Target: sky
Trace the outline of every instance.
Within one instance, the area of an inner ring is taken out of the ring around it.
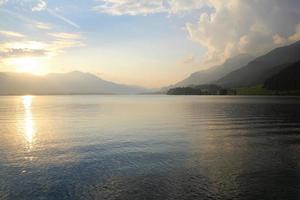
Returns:
[[[106,80],[132,85],[137,85],[151,88],[170,85],[187,77],[190,73],[220,64],[229,58],[244,53],[259,56],[275,48],[300,40],[300,0],[150,0],[6,0],[0,0],[0,71],[23,72],[41,75],[49,73],[63,73],[76,70],[93,73]]]

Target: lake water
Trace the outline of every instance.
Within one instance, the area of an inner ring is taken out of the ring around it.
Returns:
[[[182,96],[162,96],[48,96],[0,97],[0,199],[54,199],[79,199],[138,200],[151,199],[155,200],[214,199],[300,199],[300,98],[292,97]]]

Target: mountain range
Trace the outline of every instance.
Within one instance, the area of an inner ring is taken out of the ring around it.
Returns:
[[[42,95],[47,94],[130,94],[143,93],[148,91],[147,89],[139,87],[119,84],[104,80],[92,74],[75,71],[68,73],[60,73],[50,74],[43,76],[38,76],[30,74],[24,74],[9,72],[4,72],[0,73],[0,95],[13,95],[38,94]]]
[[[215,82],[215,84],[228,88],[236,88],[249,87],[262,84],[270,77],[274,75],[283,69],[290,64],[294,63],[300,60],[300,41],[293,44],[275,49],[264,55],[255,59],[244,66],[228,74],[222,78]]]
[[[286,86],[291,85],[286,82],[290,79],[287,77],[292,76],[296,86],[299,73],[298,71],[300,58],[300,41],[289,45],[275,49],[264,55],[254,59],[250,55],[242,54],[229,59],[221,65],[213,67],[209,69],[196,72],[192,74],[187,78],[173,85],[160,89],[165,92],[172,88],[185,87],[191,87],[211,84],[220,86],[229,89],[247,88],[264,85],[266,88],[279,87],[280,82]],[[120,84],[104,80],[97,76],[90,73],[86,73],[75,71],[68,73],[54,73],[43,76],[38,76],[30,74],[24,74],[9,72],[0,72],[0,95],[17,95],[34,94],[38,95],[55,94],[128,94],[151,93],[156,91],[140,87]]]
[[[299,67],[300,55],[300,41],[299,41],[289,45],[277,48],[262,56],[253,59],[251,56],[243,54],[229,59],[221,65],[213,67],[209,69],[196,72],[192,74],[187,78],[171,86],[163,88],[163,90],[172,88],[189,87],[196,87],[200,85],[211,84],[217,85],[229,89],[247,88],[268,85],[275,85],[274,80],[287,81],[287,74],[291,74],[292,71],[299,72],[295,69]],[[282,71],[292,66],[294,70],[286,71]],[[268,79],[268,84],[264,84]],[[276,75],[278,75],[272,79],[271,78]]]
[[[190,76],[183,80],[169,87],[185,87],[193,85],[197,85],[208,84],[213,83],[213,82],[218,80],[229,73],[233,71],[238,69],[252,60],[253,60],[253,57],[247,54],[241,54],[239,55],[234,57],[227,60],[222,64],[217,66],[212,67],[208,69],[199,71],[191,74]]]

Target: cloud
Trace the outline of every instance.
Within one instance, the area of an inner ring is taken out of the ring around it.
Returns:
[[[286,43],[287,41],[287,39],[277,34],[273,36],[273,43],[277,45],[282,45]]]
[[[181,60],[180,59],[178,63],[181,64],[187,65],[192,64],[196,61],[196,56],[192,54],[187,56]]]
[[[37,57],[48,56],[46,55],[50,52],[45,51],[47,50],[41,49],[8,49],[4,51],[0,51],[0,58],[7,58],[24,57],[29,57],[27,56],[33,57]]]
[[[300,2],[297,0],[260,0],[262,1],[254,0],[249,1],[241,0],[229,0],[225,1],[217,0],[207,0],[208,4],[216,11],[211,14],[206,13],[202,14],[197,22],[187,23],[186,26],[190,39],[205,47],[207,51],[205,63],[212,64],[222,62],[226,59],[240,53],[247,53],[255,55],[259,55],[279,45],[283,45],[292,40],[296,41],[298,37],[294,30],[296,25],[300,20],[300,13],[296,11],[300,9]]]
[[[80,28],[78,24],[77,24],[71,20],[58,13],[58,12],[52,9],[48,8],[47,3],[43,0],[38,0],[36,5],[33,8],[32,6],[32,11],[36,11],[38,12],[42,11],[46,11],[51,15],[54,17],[55,17],[72,26],[76,28]]]
[[[38,12],[42,11],[46,11],[51,15],[54,17],[55,17],[72,26],[76,28],[80,28],[79,25],[72,21],[73,20],[68,19],[62,15],[60,14],[56,11],[49,8],[48,9],[47,3],[43,0],[38,0],[36,5],[33,8],[32,6],[32,11],[36,11]]]
[[[46,9],[47,7],[47,3],[43,0],[38,0],[36,5],[32,8],[32,11],[42,11]]]
[[[79,29],[80,27],[78,24],[67,18],[55,11],[51,9],[46,9],[49,14],[57,18],[70,25],[71,26],[75,27],[75,28]]]
[[[52,28],[49,24],[42,22],[37,21],[29,18],[16,12],[11,11],[3,8],[1,8],[1,12],[3,12],[10,16],[11,17],[12,17],[19,20],[24,23],[34,26],[34,27],[39,29],[48,30],[52,29]]]
[[[2,35],[6,37],[15,37],[20,38],[25,37],[23,34],[16,32],[4,30],[0,30],[0,35]]]
[[[53,33],[48,33],[48,35],[58,38],[65,39],[74,39],[72,40],[79,39],[81,36],[78,34],[70,33],[62,32],[57,32]]]
[[[2,5],[6,3],[7,3],[8,0],[0,0],[0,5]]]
[[[52,52],[52,50],[48,48],[48,47],[47,43],[35,41],[25,41],[20,41],[8,42],[0,43],[0,62],[7,61],[5,60],[17,59],[27,57],[36,57],[34,58],[41,57],[47,57],[51,56]]]
[[[100,5],[95,6],[94,9],[99,12],[106,13],[112,15],[130,15],[134,16],[137,15],[146,15],[158,13],[167,13],[172,14],[179,13],[188,12],[192,10],[196,10],[202,8],[205,2],[201,0],[150,0],[152,1],[146,0],[100,0]]]
[[[207,50],[204,63],[208,65],[218,64],[228,58],[241,53],[247,53],[255,55],[260,55],[275,47],[287,44],[292,41],[297,41],[300,37],[300,28],[296,28],[300,21],[300,0],[202,0],[104,0],[98,0],[99,4],[93,9],[99,12],[111,15],[146,15],[160,13],[174,14],[189,13],[193,12],[196,16],[198,11],[199,17],[197,21],[186,21],[186,28],[189,38],[193,41],[206,48]],[[208,7],[210,9],[202,9]]]
[[[35,25],[34,26],[39,29],[47,30],[51,30],[52,28],[49,24],[41,22],[37,22],[33,24]]]
[[[300,40],[300,23],[299,23],[296,28],[296,30],[295,34],[291,35],[288,39],[291,41],[296,41]]]
[[[9,1],[12,2],[13,7],[20,8],[23,10],[27,10],[28,8],[33,12],[47,12],[49,15],[58,19],[69,25],[78,29],[80,27],[78,24],[59,13],[59,11],[48,8],[46,1],[42,0],[33,1],[33,0],[18,0],[14,1]],[[40,22],[38,22],[16,12],[11,10],[12,9],[6,9],[1,7],[1,11],[2,11],[22,21],[30,24],[34,24],[35,27],[41,29],[42,29],[48,30],[52,28],[48,24]],[[31,3],[36,2],[33,4]]]
[[[16,32],[5,30],[0,30],[0,35],[5,36],[5,40],[0,41],[0,62],[6,59],[17,59],[21,57],[51,57],[61,53],[65,51],[66,49],[71,48],[84,46],[81,35],[73,33],[65,32],[56,32],[48,33],[48,30],[54,29],[47,23],[42,22],[34,20],[16,11],[1,7],[1,12],[3,12],[9,16],[19,20],[23,23],[34,27],[43,30],[44,37],[39,37],[39,40],[33,40],[28,38],[33,38],[33,35],[29,35],[25,37],[23,34]],[[54,11],[48,8],[46,1],[42,0],[18,0],[14,1],[8,1],[15,7],[21,6],[26,4],[25,11],[34,12],[44,12],[48,13],[53,16],[74,27],[79,28],[79,26],[70,20],[57,13],[57,11]],[[26,9],[30,8],[30,10]]]
[[[13,58],[17,59],[23,57],[52,57],[63,52],[68,48],[81,47],[85,45],[81,40],[81,36],[77,34],[67,33],[56,33],[56,36],[60,37],[55,37],[51,40],[41,41],[25,40],[21,38],[17,42],[15,38],[13,41],[7,41],[0,44],[0,61]]]
[[[273,48],[287,44],[296,41],[300,39],[300,0],[196,0],[97,0],[97,4],[93,9],[98,12],[105,13],[111,15],[129,15],[133,16],[140,15],[148,15],[160,13],[165,13],[169,15],[174,15],[186,13],[194,13],[192,14],[199,17],[194,21],[194,17],[190,18],[184,18],[186,21],[185,26],[189,39],[197,43],[201,46],[207,49],[204,63],[208,65],[213,65],[222,62],[226,59],[241,53],[247,53],[255,55],[260,55]],[[71,26],[77,28],[81,28],[78,24],[62,15],[60,11],[49,8],[45,0],[30,0],[35,3],[28,6],[32,11],[39,12],[43,11]],[[53,37],[52,46],[79,46],[83,45],[80,40],[76,35],[60,33],[49,33],[49,36]],[[40,29],[51,30],[51,26],[31,20],[18,14],[1,8],[1,12],[3,11],[27,23],[35,24],[33,25]],[[7,3],[7,0],[0,0],[0,5]],[[23,0],[18,0],[15,2],[23,2]],[[6,33],[0,33],[2,36]]]
[[[35,41],[15,41],[13,42],[5,42],[0,44],[0,56],[1,60],[11,58],[26,57],[30,56],[31,57],[41,57],[50,55],[50,51],[47,47],[47,43]]]
[[[80,34],[71,33],[63,32],[55,32],[53,33],[48,33],[49,36],[54,37],[54,41],[53,39],[51,43],[49,43],[48,48],[53,50],[54,52],[59,53],[63,52],[65,49],[69,48],[78,47],[82,47],[86,45],[82,42],[82,38]]]

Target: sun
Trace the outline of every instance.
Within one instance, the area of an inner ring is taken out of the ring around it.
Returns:
[[[38,75],[44,74],[42,70],[38,59],[29,57],[25,57],[23,58],[18,58],[11,61],[10,64],[14,66],[16,71],[16,72],[23,73],[28,73]]]

